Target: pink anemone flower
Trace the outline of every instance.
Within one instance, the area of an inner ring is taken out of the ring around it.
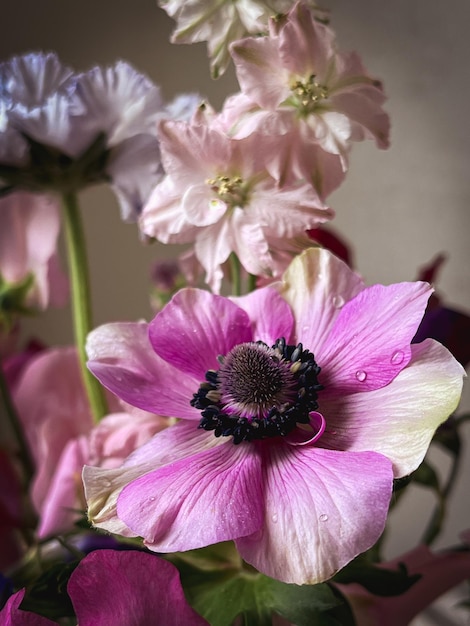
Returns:
[[[182,289],[150,324],[109,324],[95,330],[89,337],[90,368],[102,383],[125,401],[154,412],[182,419],[134,452],[119,469],[84,468],[84,480],[90,518],[95,525],[114,532],[143,537],[145,545],[158,552],[183,551],[234,539],[242,558],[264,574],[289,583],[304,584],[322,582],[375,543],[384,529],[394,478],[409,474],[421,463],[436,427],[455,409],[461,393],[463,369],[444,347],[432,340],[410,345],[432,289],[424,282],[366,287],[356,274],[326,249],[308,249],[291,263],[278,290],[269,286],[233,300],[195,289]]]

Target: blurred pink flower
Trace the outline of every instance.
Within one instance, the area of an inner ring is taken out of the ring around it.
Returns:
[[[301,584],[325,581],[358,554],[373,545],[384,529],[394,477],[406,476],[421,463],[437,426],[455,409],[461,393],[463,370],[444,347],[430,340],[415,346],[410,345],[432,289],[425,283],[405,283],[365,288],[360,278],[327,250],[314,248],[297,257],[286,272],[280,291],[267,287],[232,301],[197,289],[181,290],[150,324],[108,324],[93,331],[88,339],[89,367],[107,388],[137,407],[185,420],[156,435],[114,471],[85,466],[84,479],[90,518],[96,526],[121,534],[140,536],[151,550],[166,552],[190,550],[233,538],[242,557],[264,574],[288,582]]]
[[[45,195],[36,195],[20,191],[0,198],[0,284],[3,283],[2,289],[21,284],[31,276],[31,285],[25,296],[24,302],[19,303],[25,308],[37,308],[42,310],[51,304],[57,307],[65,304],[68,292],[68,285],[66,277],[59,268],[57,250],[60,227],[60,214],[56,201]]]
[[[409,552],[382,566],[393,570],[400,564],[404,564],[409,575],[420,574],[421,578],[411,586],[409,590],[399,595],[393,596],[380,596],[374,595],[358,584],[336,584],[349,602],[358,625],[363,626],[407,626],[411,620],[425,609],[444,593],[470,577],[470,550],[433,552],[426,546],[420,545]]]
[[[82,466],[86,463],[92,463],[102,467],[117,467],[137,447],[141,445],[167,424],[167,420],[142,411],[123,412],[123,405],[109,393],[110,414],[94,427],[85,392],[81,380],[75,348],[57,348],[44,351],[28,363],[14,389],[14,397],[20,418],[36,464],[36,472],[32,486],[31,497],[39,516],[38,536],[43,537],[69,529],[85,507],[81,479]]]

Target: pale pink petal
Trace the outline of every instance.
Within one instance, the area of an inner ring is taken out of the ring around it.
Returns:
[[[288,583],[314,584],[327,580],[356,556],[373,545],[384,529],[392,487],[391,461],[374,452],[354,453],[327,450],[306,446],[293,448],[281,442],[266,447],[263,477],[266,513],[263,528],[251,536],[237,539],[236,543],[242,557],[264,574]]]
[[[96,550],[85,557],[72,573],[67,588],[80,626],[127,626],[131,624],[140,625],[156,623],[167,626],[203,626],[208,623],[188,605],[182,589],[178,571],[174,565],[160,558],[141,551],[132,551]]]
[[[416,332],[425,310],[432,289],[428,283],[417,282],[413,283],[403,283],[386,286],[376,285],[365,289],[341,309],[328,336],[328,343],[320,349],[316,349],[317,359],[322,369],[321,383],[326,387],[334,385],[336,392],[361,391],[376,389],[388,384],[407,364],[411,356],[410,344]]]
[[[287,21],[280,28],[278,37],[279,55],[281,64],[291,74],[299,76],[305,79],[311,75],[315,75],[321,83],[325,81],[329,61],[335,52],[334,33],[329,28],[315,20],[313,14],[303,2],[297,2],[289,13]]]
[[[202,227],[209,226],[219,221],[227,213],[228,209],[227,204],[217,197],[211,189],[209,185],[204,181],[187,189],[182,198],[182,208],[189,223],[195,226]]]
[[[241,297],[233,298],[234,302],[248,313],[252,326],[252,333],[254,341],[262,341],[269,345],[273,345],[278,338],[284,337],[288,342],[291,336],[294,322],[292,311],[289,306],[274,288],[266,287],[254,291],[247,295]]]
[[[326,389],[320,394],[320,408],[327,421],[327,429],[321,440],[321,445],[334,448],[355,451],[374,450],[388,457],[393,463],[395,478],[407,475],[416,469],[423,459],[435,430],[455,409],[460,398],[464,372],[461,366],[442,345],[432,340],[427,340],[421,344],[413,344],[411,362],[397,375],[392,384],[376,390],[348,395],[339,395]]]
[[[90,449],[87,463],[109,468],[116,467],[122,464],[131,453],[149,440],[155,434],[170,425],[171,419],[157,416],[153,414],[137,410],[141,414],[115,413],[105,416],[91,432],[89,438],[89,445]]]
[[[389,147],[389,141],[390,121],[388,116],[379,105],[366,96],[367,92],[364,88],[362,91],[358,90],[351,93],[340,93],[335,95],[332,99],[335,109],[343,113],[359,125],[361,129],[360,135],[353,139],[360,140],[364,138],[364,135],[369,138],[375,138],[378,147],[384,149]]]
[[[233,237],[235,233],[231,227],[230,220],[222,220],[217,223],[200,230],[197,234],[194,248],[196,256],[198,260],[206,271],[205,281],[213,292],[217,294],[220,293],[224,276],[224,272],[222,266],[228,259],[233,249]],[[235,211],[242,211],[242,209],[235,209]]]
[[[250,99],[261,107],[267,109],[274,109],[290,95],[289,82],[289,75],[281,65],[277,40],[266,37],[261,38],[249,38],[238,41],[231,45],[230,50],[235,66],[239,83],[243,92]]]
[[[180,387],[180,378],[184,378],[183,372],[193,379],[203,380],[206,370],[219,368],[217,357],[228,353],[236,344],[250,341],[252,337],[250,321],[246,313],[232,302],[224,298],[202,290],[187,288],[177,293],[170,302],[155,318],[149,325],[149,334],[152,345],[161,358],[182,372],[174,378],[173,386]],[[197,391],[197,385],[191,393]],[[188,396],[188,401],[192,398],[192,394]]]
[[[148,324],[142,323],[116,323],[103,325],[90,333],[87,340],[87,350],[90,360],[88,364],[89,368],[103,385],[123,400],[140,408],[159,415],[192,419],[198,419],[198,413],[188,403],[201,383],[200,376],[194,377],[183,373],[170,364],[164,361],[156,354],[148,337]],[[168,335],[165,339],[169,342]]]
[[[41,539],[73,529],[74,522],[80,517],[80,511],[85,509],[83,489],[81,478],[82,469],[88,458],[88,444],[84,436],[77,439],[73,439],[68,442],[63,450],[56,467],[46,495],[39,510],[40,520],[36,535]]]
[[[364,287],[362,279],[344,263],[325,249],[317,248],[311,248],[294,259],[284,275],[280,291],[293,310],[296,322],[295,334],[296,340],[302,342],[304,347],[315,353],[323,349],[325,345],[329,341],[328,336],[332,326],[339,312],[346,302],[358,294]]]
[[[181,203],[181,188],[167,175],[161,183],[155,187],[143,209],[139,219],[139,226],[144,234],[156,238],[163,243],[188,243],[193,242],[198,229],[188,221]]]
[[[163,467],[136,480],[123,490],[118,500],[118,516],[135,532],[144,538],[144,543],[153,550],[167,552],[193,549],[251,534],[259,530],[263,522],[263,489],[259,454],[249,445],[234,446],[230,440],[221,445]]]

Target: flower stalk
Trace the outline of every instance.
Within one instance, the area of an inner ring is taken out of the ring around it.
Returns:
[[[87,358],[85,348],[86,338],[92,327],[90,284],[84,233],[76,193],[72,192],[63,193],[63,210],[65,226],[65,233],[72,298],[74,333],[82,376],[95,424],[107,413],[106,402],[103,389],[99,382],[89,372],[86,365]]]
[[[26,487],[28,487],[34,474],[35,469],[33,459],[18,416],[2,367],[0,365],[0,393],[6,413],[15,436],[19,447],[19,454],[24,470]]]

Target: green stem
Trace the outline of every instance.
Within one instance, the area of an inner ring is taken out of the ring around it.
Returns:
[[[230,256],[231,269],[232,287],[232,296],[241,296],[241,265],[239,259],[233,252]]]
[[[86,338],[92,327],[91,303],[89,277],[84,234],[76,194],[71,192],[63,194],[63,204],[65,223],[65,234],[72,295],[72,303],[75,341],[77,349],[82,376],[95,423],[99,421],[107,412],[106,402],[103,389],[99,382],[89,371],[86,366],[87,357],[85,349]]]
[[[249,274],[248,276],[247,287],[247,292],[250,293],[256,289],[256,284],[257,276],[252,274]]]
[[[9,421],[19,446],[19,453],[25,473],[26,485],[28,486],[34,474],[34,464],[30,450],[22,428],[20,420],[12,399],[9,388],[4,375],[2,368],[0,364],[0,395],[3,401]]]

